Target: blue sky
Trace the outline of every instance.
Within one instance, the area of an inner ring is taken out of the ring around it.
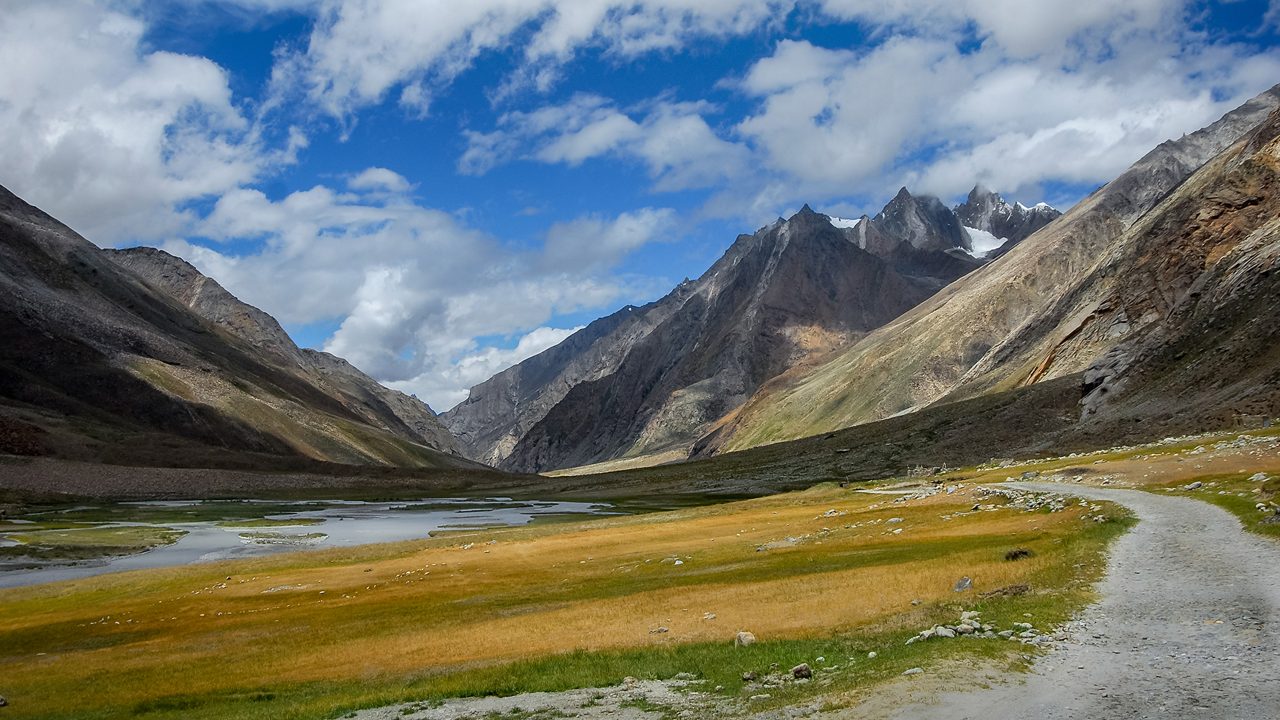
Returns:
[[[902,186],[955,201],[978,181],[1028,204],[1045,199],[1063,209],[1165,139],[1198,128],[1280,80],[1279,11],[1265,2],[990,0],[471,0],[465,3],[418,0],[69,0],[63,3],[15,0],[0,19],[0,64],[21,70],[0,77],[0,127],[6,135],[0,182],[104,246],[154,244],[187,258],[242,298],[277,316],[300,344],[332,350],[384,381],[445,409],[465,397],[466,388],[624,304],[652,301],[683,279],[701,274],[736,237],[806,203],[834,215],[872,214]]]

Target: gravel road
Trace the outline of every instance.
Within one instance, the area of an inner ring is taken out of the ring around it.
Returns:
[[[965,692],[944,693],[927,705],[904,706],[893,716],[904,719],[1041,718],[1046,720],[1098,718],[1280,719],[1280,545],[1244,532],[1232,514],[1204,502],[1143,492],[1046,483],[1018,483],[1020,489],[1063,493],[1119,503],[1133,510],[1142,522],[1114,544],[1106,578],[1100,586],[1102,598],[1069,627],[1072,639],[1039,663],[1024,682]]]

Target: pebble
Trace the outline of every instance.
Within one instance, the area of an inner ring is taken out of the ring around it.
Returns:
[[[868,651],[867,658],[870,659],[874,659],[878,656],[877,652],[873,651],[869,652]]]

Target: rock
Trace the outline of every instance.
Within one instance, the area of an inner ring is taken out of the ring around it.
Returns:
[[[802,663],[790,669],[792,676],[796,679],[811,679],[813,675],[811,667],[806,663]]]
[[[923,669],[920,667],[914,667],[907,670],[902,673],[904,676],[908,676],[917,675],[923,673]]]
[[[1249,478],[1249,482],[1258,483],[1266,482],[1269,478],[1268,474],[1262,473],[1257,473]]]
[[[679,681],[692,681],[697,679],[697,676],[691,673],[687,672],[680,672],[673,676],[673,679]]]
[[[1011,630],[1005,630],[997,633],[997,636],[1004,638],[1010,638],[1015,632]]]
[[[869,652],[868,651],[867,658],[870,659],[874,659],[878,656],[877,652],[873,651]]]
[[[972,580],[966,576],[956,582],[953,588],[954,592],[961,592],[966,591],[972,588]]]
[[[1202,481],[1196,481],[1184,486],[1184,490],[1190,491],[1199,489],[1204,486]]]
[[[887,524],[895,524],[903,522],[903,518],[899,517],[894,517],[887,520],[886,521]]]
[[[980,594],[980,597],[984,598],[999,597],[1009,597],[1025,595],[1030,591],[1029,585],[1023,584],[1005,586],[992,591]]]
[[[825,657],[823,656],[819,656],[814,660],[819,663],[824,663],[825,661]]]
[[[979,617],[980,613],[975,611],[964,611],[961,615],[961,620],[964,621],[970,620]]]
[[[756,694],[758,695],[753,695],[748,698],[752,701],[760,701],[769,699],[772,696],[768,694]]]
[[[4,707],[8,706],[8,704],[7,699],[2,696],[0,696],[0,707]]]
[[[970,635],[975,633],[975,628],[969,625],[965,624],[955,626],[955,633],[961,635]]]
[[[744,631],[740,631],[735,635],[734,645],[738,647],[746,647],[756,643],[756,637],[750,632]]]
[[[741,677],[744,682],[755,682],[758,678],[758,674],[753,671],[748,671],[743,673]]]
[[[956,637],[956,632],[950,628],[939,626],[934,628],[934,634],[939,637],[946,638],[952,638]]]
[[[669,628],[662,626],[649,630],[649,634],[664,634],[669,632]]]

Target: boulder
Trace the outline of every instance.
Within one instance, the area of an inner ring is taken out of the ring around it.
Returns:
[[[746,647],[756,643],[756,637],[750,632],[744,631],[740,631],[735,635],[734,645],[738,647]]]
[[[796,679],[811,679],[813,675],[811,667],[806,663],[802,663],[790,669],[792,676]]]

